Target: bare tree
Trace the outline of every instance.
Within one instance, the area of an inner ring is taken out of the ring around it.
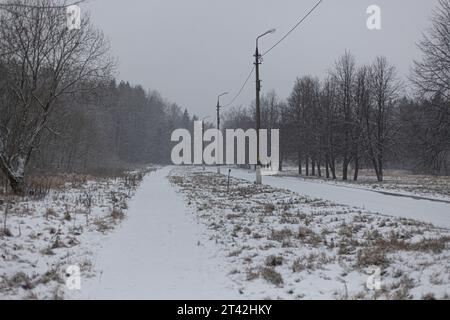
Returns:
[[[440,0],[438,6],[434,11],[432,18],[432,26],[423,34],[423,39],[418,45],[423,53],[422,61],[415,61],[411,79],[418,90],[420,105],[415,107],[415,114],[422,121],[417,124],[421,128],[413,131],[411,136],[420,146],[421,161],[420,166],[428,172],[448,174],[448,164],[450,160],[450,145],[449,141],[450,123],[450,0]]]
[[[358,180],[359,171],[360,167],[360,163],[366,153],[367,147],[367,140],[364,134],[364,124],[369,125],[370,121],[368,117],[370,113],[370,100],[371,96],[370,89],[370,68],[366,66],[363,66],[358,69],[356,76],[355,93],[354,92],[355,102],[355,118],[353,130],[354,150],[353,161],[354,159],[354,181]]]
[[[354,104],[353,93],[356,69],[355,57],[349,52],[345,52],[345,54],[339,58],[335,65],[334,69],[331,74],[336,83],[337,97],[337,103],[340,110],[341,117],[340,121],[342,134],[341,141],[342,164],[343,168],[342,176],[343,180],[348,180],[348,170],[352,157],[352,130],[354,118]]]
[[[385,57],[378,57],[372,65],[370,69],[370,79],[371,103],[365,111],[365,120],[366,140],[369,156],[377,176],[378,181],[383,182],[384,158],[388,144],[393,138],[396,133],[394,124],[395,110],[395,105],[398,95],[400,84],[397,79],[396,70],[394,66],[389,65]]]
[[[336,179],[336,156],[337,158],[336,150],[337,110],[335,102],[336,96],[336,85],[332,78],[328,78],[323,84],[321,92],[321,107],[323,111],[323,115],[324,119],[322,128],[324,141],[325,162],[326,170],[326,178],[331,178]]]
[[[419,90],[421,95],[431,98],[437,94],[443,95],[448,100],[450,100],[450,0],[439,0],[439,5],[434,12],[432,19],[432,27],[423,35],[423,39],[418,45],[423,53],[423,59],[420,61],[415,61],[415,65],[412,78],[413,82]],[[450,113],[450,109],[447,104],[446,112]]]
[[[288,100],[288,111],[295,128],[292,137],[295,137],[299,174],[303,173],[302,163],[304,162],[305,166],[305,174],[308,176],[315,171],[315,157],[318,146],[316,142],[317,134],[314,128],[316,117],[315,113],[319,107],[319,99],[320,83],[318,79],[310,76],[305,76],[298,79]]]
[[[109,79],[114,64],[109,55],[109,47],[102,33],[93,27],[88,16],[84,15],[80,30],[67,30],[65,13],[54,0],[41,0],[33,3],[37,7],[29,8],[27,0],[16,0],[8,2],[13,7],[0,13],[0,63],[4,71],[3,90],[7,91],[8,99],[4,100],[0,117],[0,168],[8,179],[14,192],[19,193],[23,192],[25,171],[34,150],[38,148],[43,132],[53,130],[48,124],[50,116],[56,107],[63,102],[64,97],[91,90],[99,83]]]

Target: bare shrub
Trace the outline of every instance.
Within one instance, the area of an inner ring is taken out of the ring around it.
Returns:
[[[117,210],[116,208],[112,210],[111,217],[115,220],[123,220],[125,218],[125,214],[122,210],[118,209]]]
[[[280,242],[282,242],[289,239],[293,236],[293,233],[291,229],[285,228],[284,229],[278,230],[272,230],[269,238],[270,240],[274,240]]]
[[[56,217],[58,216],[55,210],[56,209],[51,208],[47,208],[45,216],[48,220],[49,217]]]
[[[96,227],[98,232],[104,233],[112,229],[110,225],[106,219],[101,219],[97,218],[99,219],[95,219],[94,224]]]
[[[312,230],[306,227],[300,226],[298,232],[298,237],[302,242],[307,243],[313,245],[317,245],[321,243],[322,242],[322,238],[316,233]]]
[[[11,231],[7,228],[0,228],[0,237],[13,237],[13,235]]]
[[[260,274],[262,278],[271,283],[277,286],[281,286],[284,282],[282,277],[280,273],[277,272],[274,268],[270,267],[265,267],[261,269]]]
[[[386,256],[386,252],[382,249],[376,247],[374,248],[364,248],[359,250],[357,254],[357,261],[356,263],[357,267],[362,268],[373,266],[385,267],[388,263],[388,260]]]
[[[9,288],[21,288],[25,290],[30,290],[34,288],[33,282],[29,276],[23,272],[19,272],[8,278],[4,278],[5,285]]]
[[[283,257],[279,256],[276,256],[272,255],[268,257],[267,256],[265,263],[266,266],[268,267],[272,267],[281,266],[283,263]]]

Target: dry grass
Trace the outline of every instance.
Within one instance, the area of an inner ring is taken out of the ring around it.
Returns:
[[[386,256],[386,251],[378,247],[372,248],[366,248],[358,250],[356,266],[361,269],[373,266],[386,267],[389,263],[389,262]]]
[[[115,221],[119,220],[123,220],[125,218],[125,214],[122,210],[115,208],[114,208],[111,213],[111,216]]]
[[[277,230],[273,230],[272,229],[271,234],[269,237],[270,240],[279,241],[277,242],[282,242],[286,240],[289,240],[293,235],[293,231],[287,228],[283,228],[285,229]]]
[[[304,243],[316,246],[322,243],[322,237],[309,228],[302,226],[300,226],[298,232],[297,237]]]
[[[13,237],[13,235],[11,231],[7,228],[0,227],[0,237]]]
[[[279,256],[278,256],[270,255],[272,256],[268,256],[265,261],[265,265],[268,267],[274,267],[283,265],[283,257]]]
[[[382,269],[383,279],[389,285],[397,281],[395,287],[382,289],[376,297],[360,289],[350,288],[346,295],[347,299],[371,299],[376,298],[399,299],[407,299],[411,297],[411,286],[419,286],[422,280],[415,277],[412,282],[403,277],[419,268],[440,265],[449,249],[450,237],[447,232],[421,222],[373,214],[367,211],[305,198],[290,191],[255,185],[239,179],[231,179],[232,188],[230,193],[226,193],[226,177],[189,169],[172,177],[171,181],[181,188],[189,205],[208,226],[216,242],[227,245],[227,254],[236,270],[242,262],[243,268],[240,273],[233,273],[234,277],[239,281],[239,274],[243,277],[242,281],[250,281],[257,278],[265,279],[269,283],[280,287],[285,284],[290,288],[313,274],[329,282],[352,281],[354,272],[365,275],[368,267],[378,266]],[[402,259],[408,260],[421,259],[421,265],[398,263]],[[335,278],[328,270],[341,269],[339,279]],[[276,297],[285,297],[287,291],[279,291]],[[244,245],[249,247],[245,252],[241,249]],[[395,271],[401,269],[402,273],[398,276]],[[293,271],[280,274],[281,270]]]
[[[277,286],[279,286],[283,285],[284,282],[282,277],[280,273],[277,272],[274,268],[270,267],[263,267],[260,272],[260,276],[265,280]]]

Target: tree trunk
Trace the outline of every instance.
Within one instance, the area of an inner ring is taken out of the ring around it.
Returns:
[[[306,176],[309,176],[309,157],[306,157],[305,162],[306,160]]]
[[[14,194],[19,195],[23,195],[25,190],[24,175],[23,175],[26,164],[25,160],[22,160],[17,170],[13,170],[10,165],[5,159],[4,155],[0,155],[0,168],[4,175],[8,181]]]
[[[317,163],[317,165],[318,177],[321,178],[322,176],[321,163],[320,159]]]
[[[335,159],[333,159],[335,158],[331,159],[330,163],[330,167],[333,179],[334,180],[336,180],[337,179],[336,172]]]
[[[23,178],[10,177],[9,179],[12,190],[16,195],[23,195],[25,191],[25,187],[24,180]]]
[[[344,159],[343,166],[343,175],[342,179],[345,181],[349,180],[348,179],[348,167],[349,163],[347,159]]]
[[[302,167],[301,153],[299,150],[298,155],[298,165],[299,175],[302,175],[303,172]]]
[[[378,175],[377,173],[378,182],[383,182],[384,179],[383,174],[383,161],[381,155],[378,160]]]
[[[358,180],[359,172],[359,160],[358,156],[355,157],[354,166],[355,164],[354,173],[354,181],[357,181]]]

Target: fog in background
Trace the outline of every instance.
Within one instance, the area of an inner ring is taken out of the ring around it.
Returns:
[[[213,116],[217,95],[224,91],[230,91],[230,96],[222,100],[225,105],[239,89],[252,67],[256,36],[271,28],[277,28],[277,32],[262,39],[260,45],[262,51],[268,48],[285,34],[317,1],[313,0],[245,0],[188,0],[89,0],[82,8],[90,10],[94,21],[111,40],[114,53],[119,59],[119,78],[135,84],[141,84],[146,89],[156,89],[169,99],[199,116]],[[301,27],[294,32],[280,45],[264,58],[261,73],[263,93],[274,88],[281,98],[286,98],[292,89],[296,77],[309,74],[323,78],[338,56],[349,50],[356,56],[358,63],[368,63],[378,55],[385,55],[398,69],[400,75],[406,80],[412,64],[412,60],[421,56],[415,44],[420,40],[422,31],[430,25],[429,19],[437,0],[324,0],[320,6]],[[366,8],[374,3],[382,8],[382,31],[369,31],[366,26]],[[234,105],[249,105],[254,98],[254,75],[245,90]]]

